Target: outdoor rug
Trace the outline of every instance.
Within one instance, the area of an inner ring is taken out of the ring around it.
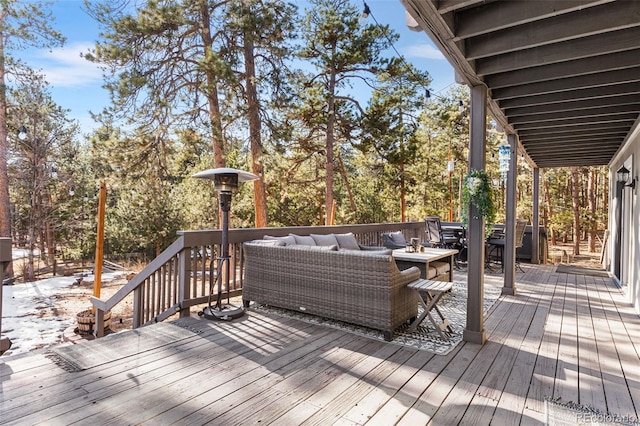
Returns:
[[[62,368],[71,372],[81,371],[143,352],[159,348],[166,345],[195,336],[195,332],[174,324],[161,322],[152,326],[138,328],[122,333],[109,334],[97,340],[66,346],[55,347],[46,353],[47,357],[51,359]]]
[[[449,340],[442,339],[426,317],[414,333],[409,332],[410,325],[404,325],[394,332],[392,343],[445,356],[462,340],[462,336],[466,321],[467,283],[462,282],[454,282],[451,292],[445,294],[437,305],[448,320],[453,332],[447,333]],[[382,331],[376,330],[361,326],[299,312],[265,305],[252,304],[251,309],[260,312],[269,313],[296,319],[310,323],[339,329],[347,332],[385,342]],[[486,313],[501,294],[501,287],[485,285],[484,309]],[[418,305],[418,312],[422,313],[422,308]]]
[[[556,269],[556,273],[574,274],[581,275],[593,276],[598,277],[603,277],[607,278],[609,276],[606,270],[602,269],[595,269],[575,266],[567,265],[558,265]]]
[[[545,424],[551,426],[566,426],[587,425],[591,426],[598,425],[611,425],[640,426],[637,418],[633,415],[621,415],[601,412],[592,408],[571,402],[563,402],[546,398],[545,401]]]

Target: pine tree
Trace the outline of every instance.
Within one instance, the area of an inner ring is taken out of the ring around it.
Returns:
[[[11,75],[15,80],[19,80],[21,76],[21,63],[13,57],[14,52],[27,47],[54,47],[61,46],[64,42],[64,37],[50,25],[53,18],[48,8],[51,3],[42,1],[1,0],[0,17],[0,237],[11,237],[11,221],[9,187],[7,167],[8,143],[8,133],[7,118],[10,106],[7,101],[7,76]]]
[[[287,104],[289,91],[287,82],[290,72],[285,64],[291,52],[288,42],[293,36],[295,6],[278,0],[248,0],[239,2],[229,2],[226,36],[229,40],[229,55],[238,76],[236,95],[239,113],[248,123],[249,139],[253,173],[260,178],[254,182],[255,227],[266,227],[268,223],[265,178],[263,131],[274,138],[278,132],[279,123],[275,120],[275,112]]]
[[[181,2],[158,0],[149,0],[141,8],[133,10],[121,8],[112,2],[93,3],[90,7],[90,14],[104,27],[103,40],[98,42],[94,51],[86,54],[86,59],[105,65],[107,85],[112,98],[112,106],[105,112],[103,117],[112,116],[137,129],[137,135],[146,135],[149,142],[166,140],[175,131],[190,129],[206,132],[213,149],[214,167],[224,167],[226,150],[222,106],[225,97],[222,89],[224,80],[231,77],[232,70],[222,53],[224,46],[220,24],[226,2],[210,2],[206,0],[188,0]]]
[[[408,174],[407,166],[416,162],[419,145],[417,137],[418,121],[421,111],[425,104],[425,89],[428,85],[430,80],[428,74],[419,72],[411,66],[399,60],[395,60],[390,63],[385,72],[380,75],[381,83],[374,92],[363,120],[365,131],[360,147],[365,150],[370,149],[374,150],[380,158],[394,170],[393,174],[398,178],[388,183],[398,187],[400,191],[399,209],[401,222],[406,222],[406,203],[407,181],[413,180]]]
[[[356,125],[363,111],[360,103],[349,94],[354,84],[365,84],[374,87],[376,74],[387,67],[388,61],[380,55],[398,37],[387,26],[373,25],[360,26],[358,10],[347,0],[317,0],[312,2],[313,7],[306,12],[302,30],[302,47],[299,54],[300,58],[309,62],[313,69],[306,77],[303,85],[306,90],[302,95],[302,105],[298,114],[309,132],[308,141],[316,141],[319,134],[324,134],[323,152],[325,157],[325,223],[330,225],[335,196],[334,191],[334,173],[337,137],[339,133],[344,140],[351,139],[360,127]]]

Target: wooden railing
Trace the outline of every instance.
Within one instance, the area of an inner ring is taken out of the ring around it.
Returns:
[[[216,271],[222,236],[220,230],[199,230],[197,231],[179,231],[177,240],[111,297],[107,301],[93,297],[90,299],[96,311],[96,334],[99,338],[104,335],[104,314],[120,303],[133,292],[133,328],[164,320],[177,314],[181,317],[191,316],[191,307],[207,303],[210,296],[210,282],[212,271]],[[407,239],[416,238],[426,241],[425,222],[407,222],[403,223],[368,224],[337,226],[286,227],[276,228],[236,229],[229,230],[230,259],[229,296],[241,295],[243,279],[243,261],[242,242],[261,238],[265,235],[285,236],[291,233],[299,235],[341,233],[353,233],[360,244],[371,246],[381,246],[381,234],[387,232],[401,230]],[[227,288],[222,288],[226,295]]]

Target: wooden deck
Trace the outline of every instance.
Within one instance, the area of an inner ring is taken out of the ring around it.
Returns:
[[[305,424],[442,425],[463,424],[486,425],[544,424],[545,418],[545,397],[572,402],[637,420],[640,414],[640,319],[623,300],[620,290],[608,278],[554,273],[555,266],[525,266],[526,274],[518,273],[518,296],[502,296],[486,316],[487,343],[482,346],[462,342],[447,356],[439,356],[288,319],[270,317],[253,312],[239,320],[222,324],[190,317],[191,325],[206,331],[79,372],[67,372],[45,356],[45,351],[0,359],[0,424],[190,424],[269,424],[290,425]],[[101,339],[86,344],[101,345]]]

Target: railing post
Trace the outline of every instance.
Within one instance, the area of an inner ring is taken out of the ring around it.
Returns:
[[[96,307],[95,312],[95,335],[97,338],[104,337],[104,311]]]
[[[142,317],[143,295],[143,285],[137,287],[134,291],[133,318],[133,328],[139,328],[143,324]]]
[[[180,306],[180,318],[189,317],[190,315],[190,307],[184,307],[184,301],[190,299],[190,281],[191,273],[190,266],[191,248],[187,248],[180,251],[178,263],[178,277],[179,281],[178,286],[178,302]]]

